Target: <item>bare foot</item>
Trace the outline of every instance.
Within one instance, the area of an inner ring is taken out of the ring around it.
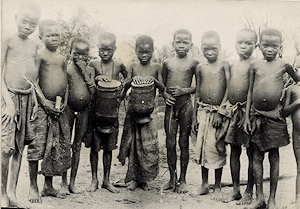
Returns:
[[[67,184],[63,184],[61,187],[60,192],[61,194],[70,195],[70,192]]]
[[[243,209],[261,209],[266,208],[266,203],[264,201],[258,200],[253,201],[249,206],[248,206]]]
[[[119,193],[119,190],[114,187],[109,181],[108,183],[104,183],[102,184],[102,188],[104,188],[113,193]]]
[[[174,180],[171,180],[163,186],[163,190],[167,190],[171,189],[175,190],[176,188],[176,184],[175,186]]]
[[[42,203],[42,201],[38,191],[35,189],[31,188],[30,187],[29,192],[28,198],[29,202],[34,203]]]
[[[150,189],[149,184],[148,186],[147,182],[141,182],[140,184],[141,188],[145,191],[149,191]]]
[[[235,204],[240,205],[249,205],[252,201],[252,193],[247,193],[245,192],[242,198],[243,199],[241,199]]]
[[[138,185],[136,181],[131,181],[128,187],[126,188],[129,190],[134,191],[137,187]]]
[[[240,193],[241,192],[234,192],[234,193],[227,196],[223,197],[221,201],[225,203],[226,203],[236,200],[240,200],[242,197]]]
[[[20,203],[16,197],[9,197],[9,207],[24,208],[28,208],[30,207],[24,204],[25,203]],[[2,205],[2,201],[1,199],[1,203]]]
[[[209,199],[220,201],[222,201],[223,198],[222,193],[220,188],[215,188],[213,192],[213,197],[212,197]]]
[[[195,192],[190,194],[190,196],[195,197],[200,195],[204,195],[209,193],[209,189],[208,185],[201,185],[201,187]]]
[[[9,207],[10,205],[10,201],[8,197],[8,195],[1,195],[1,208],[4,207]]]
[[[99,181],[97,180],[92,180],[91,185],[85,190],[88,192],[95,192],[98,188]]]
[[[42,194],[43,197],[48,196],[56,197],[64,199],[65,197],[66,199],[66,195],[63,193],[61,193],[53,188],[48,188],[46,189],[44,188],[41,194]]]
[[[78,189],[77,188],[74,184],[72,187],[71,183],[68,187],[69,192],[72,193],[77,194],[82,193],[82,191]]]
[[[188,190],[186,190],[186,182],[182,182],[178,185],[177,189],[177,193],[183,194],[188,192]]]
[[[275,201],[269,200],[268,203],[268,209],[277,209]]]

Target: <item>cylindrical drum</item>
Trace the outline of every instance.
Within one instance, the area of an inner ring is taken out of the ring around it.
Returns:
[[[115,122],[118,119],[119,107],[120,102],[119,99],[121,88],[121,82],[120,82],[116,80],[112,80],[111,82],[105,82],[99,81],[97,87],[96,95],[95,110],[96,115],[98,119],[98,124],[103,127],[105,126],[109,126]],[[109,130],[105,130],[103,131],[109,133]]]
[[[146,123],[151,121],[152,120],[150,116],[154,109],[155,105],[155,91],[154,82],[149,83],[151,84],[136,84],[132,83],[131,96],[131,107],[136,117],[138,123]]]

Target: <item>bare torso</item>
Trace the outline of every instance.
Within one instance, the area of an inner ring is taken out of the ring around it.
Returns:
[[[183,88],[190,88],[191,86],[193,76],[195,73],[196,66],[197,66],[199,62],[195,59],[191,58],[173,58],[165,60],[163,70],[163,75],[164,85],[167,87],[174,87],[179,86]],[[190,95],[186,94],[176,98],[176,103],[180,103],[190,99]]]
[[[156,63],[151,63],[148,65],[144,66],[139,63],[132,63],[129,68],[129,70],[131,74],[131,78],[133,78],[135,76],[140,76],[144,77],[147,76],[151,76],[157,79],[158,79],[158,70],[160,69],[160,65]]]
[[[41,61],[39,69],[39,87],[40,85],[42,91],[46,98],[52,101],[56,101],[56,96],[60,96],[64,99],[68,83],[67,73],[65,68],[66,66],[66,61],[64,57],[56,53],[48,51],[49,50],[44,50],[41,55]]]
[[[7,86],[16,89],[23,89],[21,90],[29,89],[31,86],[30,82],[35,84],[38,76],[38,71],[35,64],[36,60],[37,52],[37,45],[32,40],[28,39],[23,40],[16,35],[12,36],[7,42],[7,48],[5,67],[5,72],[4,76],[5,82]]]
[[[249,85],[249,73],[250,61],[253,59],[249,59],[247,60],[243,60],[232,63],[230,70],[230,77],[228,87],[228,99],[231,104],[235,104],[238,102],[244,102],[247,100],[247,96]]]
[[[199,65],[197,68],[197,75],[195,76],[199,76],[200,80],[200,84],[199,89],[195,90],[199,92],[200,100],[205,103],[215,105],[220,105],[223,99],[225,93],[226,87],[226,76],[224,66],[224,61],[220,60],[218,60],[212,64],[207,64]]]
[[[81,73],[81,69],[72,62],[72,63],[68,65],[67,70],[69,82],[69,95],[68,104],[70,108],[74,111],[79,112],[87,108],[90,101],[91,96],[87,86],[86,87],[84,76],[82,72]]]
[[[251,63],[254,71],[254,75],[253,92],[252,99],[254,107],[259,110],[270,111],[275,109],[280,103],[280,99],[282,94],[283,86],[283,75],[285,71],[284,63],[280,60],[277,59],[269,62],[267,62],[264,60],[253,60]]]

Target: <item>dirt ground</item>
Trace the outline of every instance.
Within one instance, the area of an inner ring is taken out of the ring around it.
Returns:
[[[169,176],[168,167],[166,161],[165,135],[163,130],[159,130],[160,162],[160,170],[159,174],[155,180],[149,183],[151,187],[150,191],[144,191],[138,188],[134,191],[129,191],[124,187],[119,187],[120,193],[113,194],[104,189],[98,189],[95,193],[84,192],[80,194],[72,194],[63,199],[51,197],[42,197],[42,203],[31,204],[27,200],[29,187],[28,164],[26,161],[25,149],[17,191],[18,198],[32,208],[57,208],[55,209],[87,208],[91,209],[96,208],[120,209],[133,208],[170,209],[207,208],[212,209],[227,208],[234,209],[245,208],[242,206],[237,206],[235,201],[227,204],[212,200],[212,189],[208,195],[196,197],[191,197],[189,193],[183,194],[178,194],[171,191],[162,191],[161,186],[169,180]],[[280,178],[277,190],[277,206],[280,208],[289,209],[294,208],[295,186],[296,164],[291,143],[287,146],[280,149]],[[76,183],[79,188],[84,191],[91,181],[91,172],[89,160],[89,150],[83,146],[81,153],[81,158]],[[191,146],[191,152],[190,161],[187,174],[187,187],[190,192],[194,191],[200,186],[201,180],[201,173],[200,166],[192,162],[194,150]],[[124,167],[117,160],[118,149],[113,152],[113,159],[111,171],[111,182],[122,181],[124,180],[127,168],[127,163]],[[227,165],[224,167],[222,181],[226,186],[222,187],[223,194],[229,194],[232,190],[228,154],[227,159]],[[241,159],[241,178],[242,182],[247,180],[247,158],[244,149]],[[267,154],[264,163],[264,178],[269,178],[269,166]],[[264,193],[267,200],[269,193],[269,182],[267,179],[264,183]],[[54,188],[60,189],[61,177],[54,177]],[[37,181],[41,192],[42,189],[44,177],[40,174]],[[99,181],[103,176],[102,160],[99,163]],[[214,172],[210,171],[209,183],[214,184]],[[99,160],[102,159],[102,152],[99,152]],[[243,192],[246,186],[242,184],[241,191]],[[226,153],[229,153],[229,148]]]

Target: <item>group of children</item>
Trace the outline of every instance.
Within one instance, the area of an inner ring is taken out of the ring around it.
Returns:
[[[290,143],[285,117],[292,115],[293,129],[293,146],[297,162],[296,203],[300,206],[300,144],[300,76],[296,74],[292,66],[277,57],[281,49],[282,38],[280,31],[271,28],[260,31],[259,46],[264,58],[256,59],[252,54],[257,45],[257,34],[253,30],[246,28],[238,32],[236,39],[236,50],[240,60],[230,63],[218,57],[221,47],[219,35],[214,31],[207,31],[202,37],[201,48],[207,62],[199,64],[198,60],[186,56],[192,46],[192,36],[189,31],[182,29],[175,31],[173,39],[173,46],[176,52],[176,57],[166,59],[162,65],[151,62],[154,47],[152,38],[146,35],[138,37],[136,41],[136,53],[139,63],[131,63],[128,69],[121,63],[112,59],[116,48],[116,37],[110,33],[105,33],[100,36],[99,51],[100,58],[89,61],[89,42],[83,38],[74,38],[70,44],[70,62],[56,52],[60,42],[60,26],[55,20],[46,20],[39,23],[41,13],[35,4],[23,4],[16,16],[18,32],[3,42],[2,50],[2,125],[1,130],[2,176],[1,207],[11,206],[24,207],[16,199],[16,190],[24,146],[28,145],[27,159],[29,163],[30,189],[28,198],[31,203],[40,203],[41,199],[37,185],[38,163],[42,159],[41,172],[46,177],[41,196],[63,197],[67,194],[80,192],[75,185],[82,141],[90,150],[90,160],[92,172],[92,181],[87,190],[94,193],[98,188],[98,152],[103,148],[103,180],[102,187],[113,193],[119,192],[109,181],[112,157],[112,153],[117,147],[119,125],[117,119],[112,121],[111,133],[103,133],[99,128],[102,118],[96,114],[97,86],[99,81],[109,83],[122,77],[125,81],[120,96],[120,101],[124,99],[131,85],[152,82],[162,95],[166,104],[164,125],[166,134],[167,160],[171,179],[162,187],[180,193],[186,193],[186,174],[189,161],[189,137],[192,131],[198,134],[195,142],[196,162],[201,165],[202,183],[199,189],[192,196],[209,194],[208,169],[215,169],[215,184],[214,189],[215,199],[225,202],[239,200],[237,204],[249,205],[249,208],[276,208],[275,197],[279,174],[279,148]],[[149,190],[147,182],[154,179],[158,173],[158,139],[155,110],[151,115],[152,120],[144,123],[138,122],[129,99],[118,158],[123,165],[128,157],[128,169],[125,180],[129,190],[134,190],[138,187]],[[221,194],[221,179],[223,167],[226,163],[226,143],[231,145],[230,164],[233,187],[233,193],[225,198]],[[249,161],[247,186],[243,197],[240,191],[240,158],[242,145],[246,147]],[[269,152],[270,172],[270,195],[267,205],[264,199],[263,186],[263,161],[265,152]],[[38,24],[40,37],[45,46],[40,52],[35,42],[27,37],[35,31]],[[291,85],[283,96],[284,85],[283,75],[286,71],[297,84]],[[177,154],[176,150],[178,129],[179,127],[180,167],[180,176],[177,178]],[[52,178],[57,175],[62,176],[61,191],[55,190],[52,185]],[[252,202],[253,188],[256,184],[256,199]],[[68,185],[67,171],[71,167],[70,181]],[[196,79],[196,87],[191,86],[194,75]],[[195,94],[195,98],[192,102],[191,94]],[[8,173],[11,179],[8,183]]]

